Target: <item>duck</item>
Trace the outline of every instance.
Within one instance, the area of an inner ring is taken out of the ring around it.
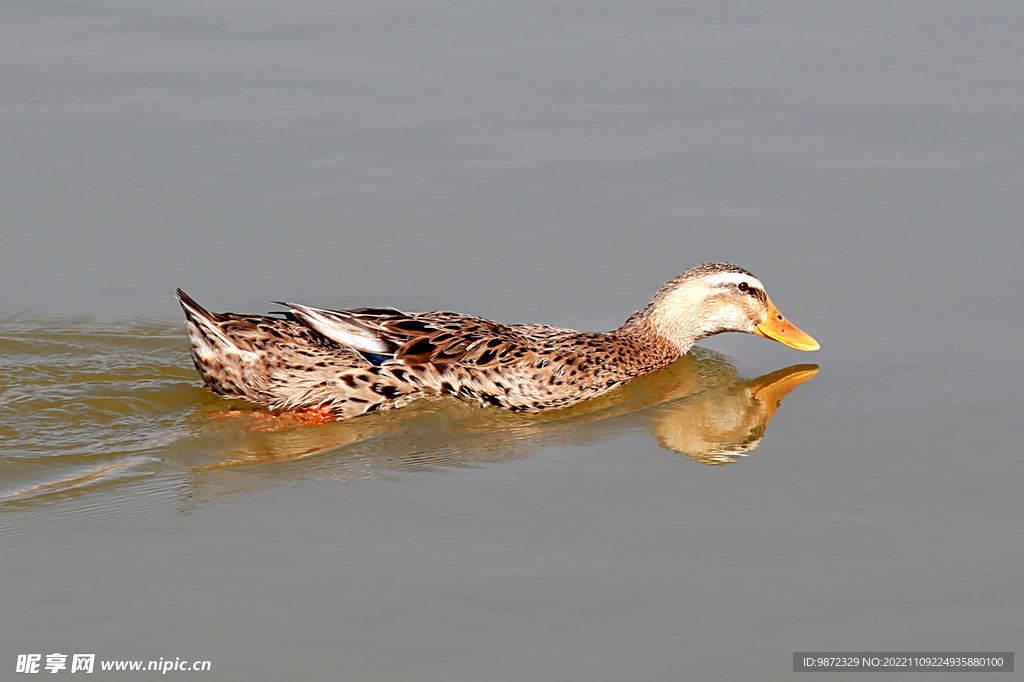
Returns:
[[[800,351],[816,351],[821,345],[783,316],[768,296],[761,281],[745,269],[729,263],[709,262],[692,268],[665,284],[645,307],[632,314],[617,330],[590,333],[542,324],[511,324],[449,311],[405,312],[392,308],[323,309],[275,300],[285,311],[260,316],[209,312],[179,288],[175,293],[184,312],[191,357],[205,384],[218,395],[250,402],[278,413],[307,413],[319,421],[343,420],[383,409],[398,408],[417,400],[443,396],[514,411],[533,412],[569,407],[611,391],[629,381],[675,362],[703,338],[725,332],[743,332],[763,336]]]

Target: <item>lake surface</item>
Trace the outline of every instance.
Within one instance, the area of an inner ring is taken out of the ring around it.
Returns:
[[[830,674],[792,673],[793,651],[1014,651],[1024,636],[1020,354],[1019,264],[1024,256],[1024,9],[1014,3],[458,3],[225,2],[8,4],[1,10],[0,255],[0,677],[13,676],[19,654],[96,654],[95,679],[145,679],[158,673],[100,672],[99,660],[210,660],[210,671],[167,673],[181,679],[420,681],[832,679]],[[594,402],[542,415],[516,415],[442,400],[329,425],[303,425],[209,393],[193,370],[173,289],[180,286],[212,310],[263,313],[278,299],[318,306],[456,310],[516,323],[538,322],[591,330],[616,328],[666,281],[700,261],[731,261],[755,272],[785,315],[823,344],[811,355],[744,334],[708,338],[690,357]]]

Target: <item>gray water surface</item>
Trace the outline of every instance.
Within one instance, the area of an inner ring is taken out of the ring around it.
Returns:
[[[1014,3],[414,3],[224,2],[7,4],[0,11],[0,237],[0,594],[0,678],[13,677],[18,654],[95,653],[98,660],[209,659],[211,671],[169,675],[211,680],[734,680],[831,679],[831,674],[792,674],[792,651],[1014,651],[1024,636],[1021,476],[1019,264],[1024,256],[1024,46],[1024,10]],[[179,285],[212,310],[263,313],[278,299],[318,306],[456,310],[513,322],[611,330],[682,270],[712,259],[735,262],[760,276],[781,312],[823,344],[813,355],[740,334],[711,338],[692,356],[597,403],[532,418],[440,402],[327,426],[292,423],[210,394],[193,371],[172,290]],[[91,679],[135,679],[132,674],[96,671]]]

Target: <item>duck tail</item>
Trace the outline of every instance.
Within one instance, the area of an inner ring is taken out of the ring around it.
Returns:
[[[226,322],[227,316],[211,312],[198,303],[189,295],[178,289],[174,293],[185,313],[185,325],[188,329],[188,337],[194,341],[194,347],[197,335],[215,346],[240,350],[249,350],[240,346],[238,342],[225,334],[221,327],[221,323]]]
[[[211,350],[218,349],[222,352],[253,352],[241,339],[233,338],[226,333],[223,327],[223,323],[230,320],[229,316],[213,313],[200,306],[180,288],[175,291],[176,296],[184,311],[190,339],[193,344],[193,349],[198,351],[202,345]],[[197,348],[197,342],[201,342]]]
[[[231,332],[236,328],[245,325],[245,320],[232,315],[213,313],[203,308],[179,288],[175,293],[184,311],[191,355],[194,363],[205,383],[216,392],[231,397],[251,398],[253,388],[248,380],[248,369],[259,360],[259,354],[244,337]]]

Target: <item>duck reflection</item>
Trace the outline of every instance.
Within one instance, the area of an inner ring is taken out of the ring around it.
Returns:
[[[7,458],[0,476],[0,511],[31,508],[62,499],[83,498],[129,486],[139,495],[159,495],[172,490],[191,504],[214,503],[227,497],[274,488],[289,480],[347,481],[396,478],[410,472],[442,471],[526,458],[548,447],[583,445],[631,437],[633,443],[653,434],[658,444],[693,461],[710,465],[728,464],[749,455],[760,444],[779,405],[793,389],[819,372],[816,365],[797,365],[752,379],[739,378],[734,362],[717,352],[696,348],[679,361],[598,398],[563,410],[526,414],[479,407],[445,398],[329,424],[307,424],[292,416],[277,416],[245,404],[227,401],[201,389],[176,365],[153,370],[155,386],[150,410],[127,414],[109,409],[111,396],[138,401],[138,371],[115,383],[90,381],[64,389],[106,401],[78,399],[82,411],[76,421],[60,420],[53,429],[40,428],[20,434],[22,450],[36,443],[40,456]],[[8,414],[15,408],[21,403],[8,403]],[[39,410],[35,402],[24,408]]]
[[[780,403],[792,390],[818,373],[817,365],[796,365],[753,379],[739,379],[735,365],[725,355],[699,347],[679,361],[600,398],[560,411],[523,414],[478,407],[445,398],[340,422],[310,426],[289,415],[277,416],[254,410],[223,411],[223,401],[208,406],[202,418],[225,446],[218,462],[192,463],[193,484],[220,487],[215,474],[247,471],[242,488],[264,476],[278,482],[287,469],[299,475],[333,479],[384,478],[403,472],[449,469],[525,458],[542,447],[586,444],[614,439],[631,432],[652,432],[660,445],[698,463],[721,466],[746,456],[760,444]]]
[[[712,389],[693,397],[659,409],[651,429],[661,445],[702,464],[719,465],[735,462],[757,447],[763,439],[768,426],[784,398],[796,387],[816,375],[818,371],[817,365],[796,365],[749,380],[737,380],[719,390]]]

